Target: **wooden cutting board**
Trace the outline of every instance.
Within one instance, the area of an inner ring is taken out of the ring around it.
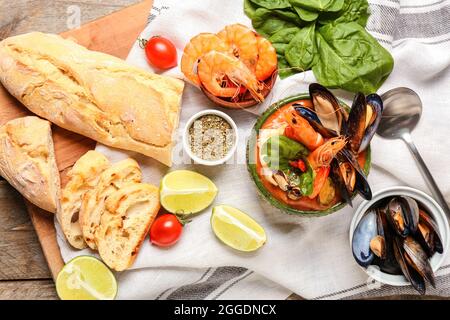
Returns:
[[[92,50],[104,52],[125,59],[141,31],[145,28],[153,0],[147,0],[140,3],[84,25],[77,29],[64,32],[60,35],[75,39],[78,43]],[[50,269],[54,279],[64,264],[56,239],[56,233],[54,225],[54,216],[38,208],[26,201],[26,205]],[[52,128],[58,167],[60,171],[62,184],[64,185],[67,172],[79,157],[96,146],[94,141],[53,125]],[[0,125],[12,119],[31,114],[30,112],[14,98],[0,85]]]

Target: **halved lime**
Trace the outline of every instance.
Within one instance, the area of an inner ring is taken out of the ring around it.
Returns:
[[[216,196],[218,191],[214,183],[208,178],[196,172],[185,170],[176,170],[165,175],[161,182],[160,191],[160,195],[161,205],[168,211],[180,215],[186,215],[196,213],[201,211],[210,205]]]
[[[211,219],[211,226],[216,236],[225,244],[239,251],[254,251],[260,248],[266,241],[266,237],[265,230],[252,218],[243,212],[233,207],[226,205],[221,205],[213,208]]]
[[[114,299],[117,293],[117,283],[113,274],[105,264],[99,260],[91,256],[78,256],[68,262],[58,274],[56,282],[56,289],[59,297],[63,300],[110,300]]]

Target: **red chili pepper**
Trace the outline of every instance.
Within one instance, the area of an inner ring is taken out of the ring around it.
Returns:
[[[298,168],[301,172],[305,172],[306,170],[306,165],[304,161],[300,159],[299,160],[293,161],[289,161],[289,164],[293,167]]]

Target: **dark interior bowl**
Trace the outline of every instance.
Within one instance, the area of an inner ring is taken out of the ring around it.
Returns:
[[[215,96],[208,91],[207,89],[200,85],[202,91],[211,101],[220,106],[233,109],[239,109],[251,107],[256,105],[260,103],[260,102],[254,99],[249,92],[246,93],[241,101],[237,102],[231,100],[231,98],[224,98]],[[272,89],[275,84],[278,75],[278,71],[276,69],[273,74],[264,81],[265,85],[262,93],[265,99],[268,96]]]
[[[253,128],[252,134],[247,143],[247,151],[246,156],[247,168],[261,196],[270,204],[288,214],[299,215],[299,216],[312,217],[324,216],[340,210],[348,205],[346,202],[340,202],[327,209],[319,211],[305,211],[292,208],[275,198],[264,186],[256,170],[256,164],[250,164],[250,154],[253,154],[257,144],[257,137],[260,129],[270,115],[287,104],[299,100],[310,99],[310,95],[306,93],[289,97],[279,101],[270,106],[258,119]],[[370,170],[371,162],[371,151],[369,146],[367,150],[366,161],[363,169],[367,176]],[[339,100],[341,106],[349,111],[350,107],[343,102]],[[356,195],[356,191],[352,194],[352,200]]]

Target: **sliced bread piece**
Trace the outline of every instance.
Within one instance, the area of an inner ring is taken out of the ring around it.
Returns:
[[[104,262],[111,268],[117,271],[122,271],[130,267],[135,259],[142,243],[146,236],[160,208],[159,195],[159,191],[158,187],[144,183],[132,183],[111,194],[106,200],[105,206],[105,210],[101,218],[101,222],[96,234],[96,242],[98,246],[99,253]]]
[[[32,203],[48,212],[55,213],[59,204],[60,182],[60,178],[56,163],[50,122],[46,121],[34,116],[28,116],[9,121],[0,128],[0,174],[16,189],[28,200]]]
[[[96,151],[90,150],[81,157],[77,161],[67,175],[68,179],[67,183],[61,192],[61,206],[57,213],[58,221],[68,241],[74,248],[81,249],[87,247],[83,237],[79,220],[79,213],[84,195],[98,184],[100,178],[100,174],[110,166],[108,159],[102,154]]]
[[[86,193],[83,199],[79,216],[83,237],[88,246],[92,249],[97,249],[95,242],[95,233],[100,223],[104,209],[105,201],[111,194],[130,182],[140,182],[142,178],[142,174],[139,165],[135,160],[129,158],[114,164],[102,173],[98,182],[97,186]]]

